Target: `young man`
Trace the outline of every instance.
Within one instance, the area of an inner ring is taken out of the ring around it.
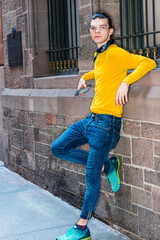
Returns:
[[[127,97],[129,85],[142,77],[149,71],[156,67],[156,63],[152,60],[142,56],[131,54],[113,43],[112,35],[114,31],[110,17],[104,13],[99,13],[92,16],[91,20],[90,33],[91,38],[97,44],[97,49],[94,57],[95,65],[94,70],[83,75],[78,84],[78,89],[85,87],[87,90],[86,81],[95,78],[95,95],[91,107],[91,113],[84,119],[72,125],[53,143],[51,148],[54,155],[58,157],[72,162],[86,165],[85,177],[86,179],[86,191],[80,218],[74,227],[70,228],[67,233],[57,238],[57,240],[86,240],[91,239],[90,231],[87,226],[88,221],[91,217],[99,196],[101,170],[103,169],[112,186],[112,190],[116,192],[119,188],[119,175],[118,177],[119,162],[118,158],[114,157],[107,160],[107,157],[111,149],[115,148],[119,140],[120,135],[121,121],[123,105],[128,101]],[[89,143],[90,147],[89,153],[76,147]],[[127,71],[130,69],[135,69],[131,74],[127,76]]]

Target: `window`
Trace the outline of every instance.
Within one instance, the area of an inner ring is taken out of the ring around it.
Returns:
[[[160,21],[160,16],[158,10],[160,7],[160,0],[120,0],[120,28],[121,37],[116,39],[118,39],[121,41],[121,46],[126,49],[134,53],[139,53],[140,55],[144,55],[148,57],[154,58],[155,59],[160,57],[160,28],[158,25]]]
[[[78,71],[78,48],[79,44],[78,31],[78,26],[76,0],[48,0],[48,25],[49,33],[48,31],[49,37],[49,49],[48,51],[49,55],[49,59],[50,71],[51,75],[74,74]]]

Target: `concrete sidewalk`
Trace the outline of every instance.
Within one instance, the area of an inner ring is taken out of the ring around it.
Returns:
[[[72,206],[71,206],[57,197],[24,179],[20,176],[4,167],[3,163],[0,160],[0,240],[55,240],[57,236],[64,234],[79,218],[80,211]],[[92,240],[130,240],[128,238],[101,222],[94,218],[92,218],[88,225],[90,229],[92,236]]]

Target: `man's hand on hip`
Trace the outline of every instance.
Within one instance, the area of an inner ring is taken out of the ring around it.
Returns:
[[[116,94],[116,103],[117,107],[120,103],[121,106],[128,102],[128,98],[127,96],[129,87],[127,83],[126,82],[122,82]]]
[[[78,85],[77,91],[78,90],[80,90],[78,89],[85,87],[83,88],[88,89],[84,79],[82,78],[80,78]],[[83,93],[78,96],[82,96],[86,93]]]

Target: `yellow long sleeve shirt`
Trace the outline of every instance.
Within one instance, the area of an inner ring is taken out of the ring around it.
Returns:
[[[91,112],[99,114],[106,114],[113,115],[117,117],[121,117],[122,115],[123,107],[119,105],[117,107],[115,99],[117,91],[122,81],[126,82],[129,85],[133,83],[141,78],[148,72],[156,67],[156,63],[152,59],[148,58],[138,55],[132,54],[114,44],[112,44],[103,52],[99,54],[95,62],[94,70],[83,75],[82,78],[85,80],[95,79],[95,95],[92,102],[91,109],[90,107]],[[135,69],[131,74],[127,75],[127,71],[131,69]]]

